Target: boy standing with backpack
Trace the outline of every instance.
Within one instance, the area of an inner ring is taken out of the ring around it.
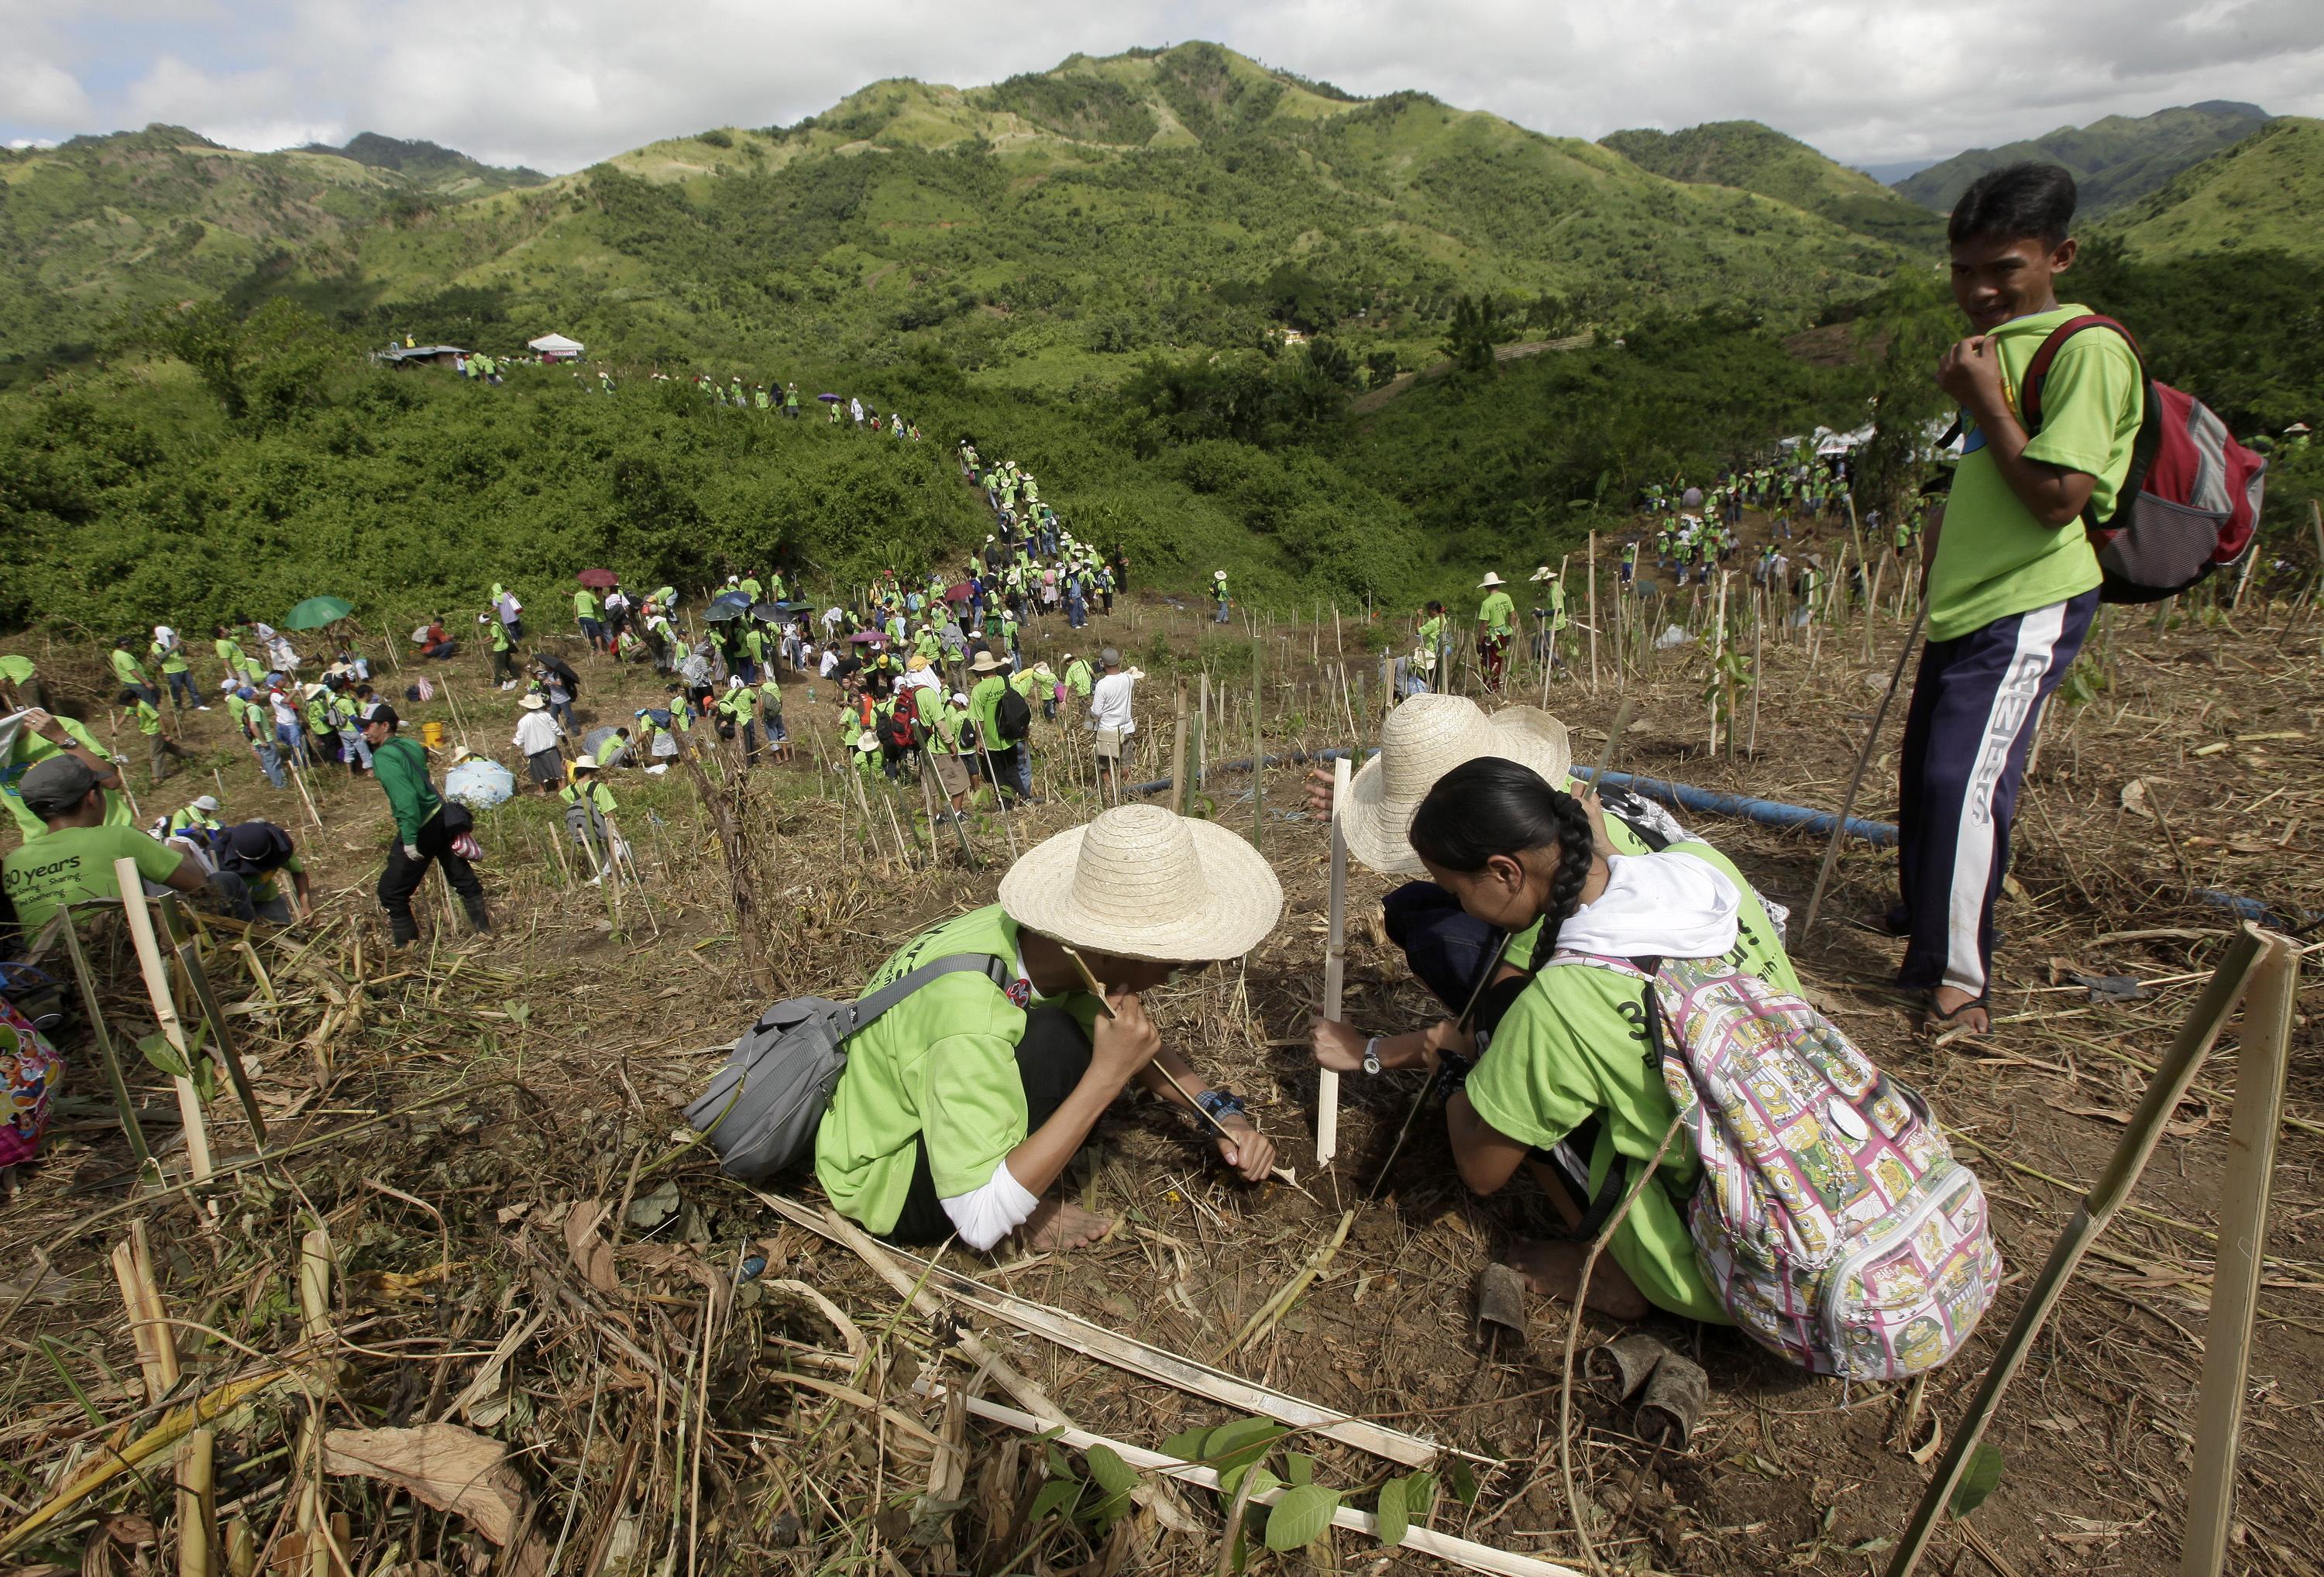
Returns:
[[[1955,205],[1949,224],[1953,292],[1974,330],[1941,358],[1937,382],[1960,406],[1968,437],[1945,510],[1932,521],[1924,547],[1927,643],[1920,659],[1900,761],[1900,905],[1887,916],[1890,929],[1909,938],[1897,982],[1929,993],[1931,1027],[1987,1033],[1995,898],[2006,867],[2010,825],[2028,752],[2044,703],[2079,652],[2098,603],[2101,572],[2082,521],[2111,518],[2128,475],[2144,408],[2145,381],[2136,352],[2119,333],[2074,334],[2057,352],[2041,385],[2039,427],[2031,432],[2023,414],[2025,372],[2054,329],[2087,309],[2060,304],[2054,281],[2074,263],[2075,181],[2061,167],[2027,162],[1992,171],[1972,183]]]

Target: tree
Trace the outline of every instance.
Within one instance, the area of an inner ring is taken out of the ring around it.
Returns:
[[[1471,296],[1464,293],[1455,300],[1449,330],[1441,348],[1452,364],[1455,374],[1462,376],[1489,376],[1497,367],[1493,353],[1496,314],[1489,295]]]

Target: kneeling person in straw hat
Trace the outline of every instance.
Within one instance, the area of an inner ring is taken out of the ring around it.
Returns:
[[[937,1242],[954,1235],[982,1250],[1019,1231],[1038,1251],[1070,1247],[1102,1238],[1109,1223],[1071,1204],[1042,1197],[1125,1086],[1135,1081],[1169,1104],[1185,1104],[1172,1079],[1217,1123],[1217,1145],[1227,1164],[1249,1180],[1268,1176],[1275,1151],[1231,1093],[1207,1087],[1178,1055],[1164,1049],[1139,997],[1181,968],[1239,958],[1271,932],[1282,910],[1281,888],[1263,859],[1232,833],[1148,804],[1114,808],[1030,850],[1001,881],[998,904],[955,918],[915,937],[876,972],[865,991],[949,954],[987,954],[991,967],[939,975],[856,1033],[816,1139],[816,1176],[839,1211],[900,1243]]]

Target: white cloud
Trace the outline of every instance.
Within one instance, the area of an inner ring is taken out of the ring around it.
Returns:
[[[2212,97],[2251,100],[2280,113],[2324,114],[2324,5],[2299,0],[2062,0],[2044,8],[2009,0],[1625,0],[1619,6],[1520,0],[1127,0],[1111,5],[1007,0],[979,6],[908,0],[839,6],[721,0],[649,6],[613,0],[220,0],[157,9],[157,0],[83,0],[65,23],[36,0],[0,0],[13,50],[0,64],[0,136],[54,136],[169,119],[238,146],[274,145],[367,130],[440,142],[493,161],[567,171],[644,142],[720,124],[792,121],[880,77],[910,76],[967,86],[1047,67],[1066,55],[1209,37],[1285,68],[1366,94],[1413,88],[1553,134],[1593,137],[1621,127],[1757,118],[1851,161],[1921,157]]]

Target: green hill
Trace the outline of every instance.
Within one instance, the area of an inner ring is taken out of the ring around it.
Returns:
[[[2208,101],[2192,106],[2167,108],[2142,117],[2107,116],[2085,127],[2061,126],[2042,136],[1990,149],[1972,149],[1895,183],[1899,193],[1940,213],[1946,211],[1978,174],[2020,161],[2039,160],[2059,162],[2073,173],[2080,187],[2082,215],[2089,217],[2118,208],[2158,189],[2181,171],[2260,130],[2272,117],[2256,106],[2228,101]]]
[[[340,147],[310,143],[298,152],[338,156],[377,169],[392,171],[418,185],[449,195],[472,195],[484,191],[547,183],[549,177],[526,167],[504,168],[486,164],[460,152],[427,141],[397,139],[369,132],[357,134]]]
[[[1942,226],[1927,210],[1863,173],[1833,161],[1808,145],[1754,121],[1708,123],[1674,133],[1641,129],[1616,132],[1600,142],[1646,169],[1675,180],[1736,188],[1758,193],[1851,230],[1909,247],[1933,247],[1942,243]]]
[[[892,358],[931,338],[964,366],[1025,384],[1065,388],[1155,350],[1253,346],[1278,327],[1337,333],[1359,360],[1434,361],[1457,296],[1490,291],[1517,333],[1730,302],[1793,318],[1876,289],[1909,260],[1893,241],[1753,190],[1670,180],[1592,143],[1546,136],[1413,93],[1360,100],[1206,43],[1097,59],[1075,55],[1052,70],[970,91],[907,80],[879,81],[792,127],[720,128],[649,144],[570,177],[465,197],[419,191],[398,171],[334,153],[240,154],[159,131],[6,163],[10,260],[31,299],[0,319],[0,355],[36,358],[54,344],[85,339],[124,300],[285,293],[364,334],[442,336],[507,350],[551,324],[620,360]]]
[[[2324,120],[2282,116],[2257,133],[2180,174],[2153,194],[2112,217],[2107,228],[2139,256],[2156,259],[2237,250],[2275,250],[2313,257],[2324,251],[2317,214],[2324,211]]]
[[[346,266],[364,231],[538,174],[494,170],[447,149],[365,134],[341,150],[318,148],[260,154],[226,148],[185,128],[158,124],[135,132],[76,138],[53,150],[0,151],[0,364],[84,355],[108,323],[124,309],[179,300],[253,293],[279,273],[329,273]]]

